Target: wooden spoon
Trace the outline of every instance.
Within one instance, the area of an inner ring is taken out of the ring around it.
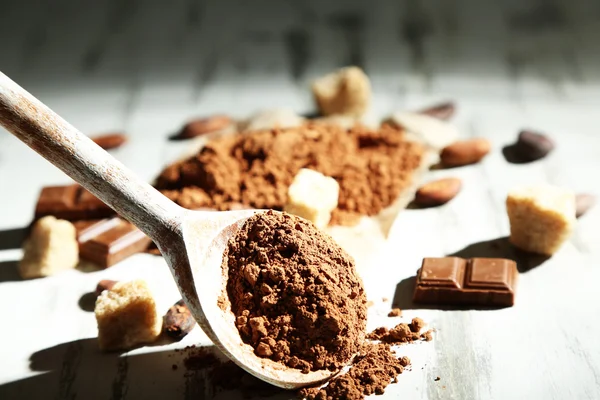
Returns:
[[[229,239],[249,217],[260,211],[256,210],[246,210],[219,212],[187,210],[175,204],[137,176],[71,125],[22,88],[0,72],[0,122],[6,129],[107,204],[119,214],[133,223],[156,243],[167,262],[183,298],[200,326],[217,347],[235,363],[253,375],[276,386],[288,389],[294,389],[324,382],[335,373],[330,371],[316,371],[306,374],[271,360],[257,357],[251,346],[243,343],[234,322],[234,316],[229,309],[223,311],[218,305],[218,300],[226,283],[227,277],[223,275],[221,266],[224,252]]]

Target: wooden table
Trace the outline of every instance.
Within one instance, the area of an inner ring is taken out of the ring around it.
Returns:
[[[131,142],[113,154],[149,181],[187,145],[166,140],[187,118],[223,111],[241,117],[260,109],[283,105],[302,113],[314,110],[307,85],[312,78],[347,63],[361,64],[372,78],[374,93],[372,117],[380,117],[400,109],[413,109],[446,99],[456,99],[460,109],[454,121],[465,137],[483,136],[491,140],[495,149],[480,165],[431,172],[429,177],[456,176],[464,180],[464,191],[447,206],[425,210],[406,210],[399,215],[387,241],[374,238],[365,244],[359,263],[371,301],[369,327],[398,322],[385,316],[391,305],[381,297],[393,298],[405,311],[403,320],[420,315],[437,331],[433,342],[402,346],[398,352],[413,359],[413,368],[400,376],[398,384],[389,387],[384,398],[431,399],[600,399],[600,302],[597,295],[600,278],[600,206],[578,221],[573,238],[551,259],[519,259],[521,273],[516,306],[501,310],[437,310],[416,308],[410,301],[412,277],[423,257],[449,254],[515,256],[506,241],[508,223],[503,204],[508,190],[515,185],[545,181],[600,195],[600,142],[598,110],[600,106],[600,3],[581,0],[560,4],[531,1],[482,2],[476,0],[384,2],[256,1],[171,2],[95,1],[92,9],[86,2],[64,1],[14,2],[0,12],[0,69],[89,135],[116,129],[128,132]],[[100,279],[146,279],[156,292],[161,311],[178,299],[177,291],[162,258],[139,254],[108,270],[88,272],[75,270],[44,279],[21,281],[16,272],[24,228],[30,222],[38,192],[43,185],[68,183],[69,179],[6,132],[0,131],[0,314],[0,399],[200,399],[214,396],[199,372],[186,377],[179,348],[192,343],[209,344],[198,328],[181,343],[150,346],[123,354],[102,355],[97,351],[95,321],[87,295]],[[500,150],[525,126],[549,133],[559,143],[555,152],[542,161],[524,165],[507,164]],[[216,398],[239,398],[239,392],[217,393]]]

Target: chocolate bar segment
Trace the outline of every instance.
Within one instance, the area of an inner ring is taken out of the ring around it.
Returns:
[[[449,257],[445,258],[430,258],[424,259],[421,275],[423,285],[437,287],[452,287],[458,289],[460,289],[464,280],[465,260],[458,257]]]
[[[35,211],[35,219],[50,215],[60,219],[64,219],[72,221],[78,220],[106,218],[115,214],[115,212],[92,194],[77,184],[67,186],[53,186],[43,188],[38,199]]]
[[[466,260],[458,257],[447,257],[443,258],[424,258],[422,266],[418,273],[413,299],[417,303],[444,305],[485,306],[505,307],[514,305],[515,292],[518,275],[516,264],[513,260],[494,258],[474,258]]]
[[[103,268],[109,267],[136,253],[144,251],[152,241],[145,234],[132,224],[118,217],[109,219],[105,219],[98,221],[79,221],[75,225],[78,230],[78,237],[80,252],[80,258],[91,262]]]
[[[66,215],[75,208],[75,204],[78,196],[78,185],[72,185],[70,186],[53,186],[43,188],[38,199],[35,211],[35,218],[37,219],[49,215],[59,216]]]

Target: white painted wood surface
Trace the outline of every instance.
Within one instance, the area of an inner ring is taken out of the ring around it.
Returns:
[[[186,143],[167,142],[167,137],[189,117],[225,111],[242,117],[264,107],[287,106],[301,112],[313,111],[307,84],[311,78],[350,62],[361,64],[372,78],[375,95],[372,114],[377,118],[399,109],[413,109],[451,97],[460,107],[455,120],[464,137],[483,136],[493,141],[494,151],[481,165],[432,172],[429,177],[458,176],[464,180],[464,190],[452,203],[437,209],[407,210],[399,215],[387,242],[367,243],[374,253],[360,262],[368,292],[375,305],[370,311],[369,327],[396,322],[385,317],[389,306],[380,297],[394,297],[406,310],[404,320],[419,315],[437,329],[434,342],[400,347],[400,353],[412,357],[414,367],[387,389],[385,398],[446,399],[600,399],[600,303],[597,298],[600,275],[600,207],[579,220],[573,238],[554,257],[521,274],[517,302],[514,308],[501,310],[422,310],[410,305],[410,280],[423,257],[449,254],[514,255],[503,240],[509,231],[503,200],[512,185],[545,181],[600,195],[600,123],[600,3],[582,0],[568,2],[444,0],[393,2],[244,1],[173,2],[96,1],[93,7],[78,1],[13,1],[0,12],[0,69],[87,134],[122,128],[131,136],[130,143],[113,154],[148,181],[185,149]],[[93,314],[80,309],[80,296],[92,290],[99,279],[146,279],[157,294],[159,305],[165,311],[179,296],[163,259],[139,254],[107,270],[88,273],[76,270],[52,277],[22,283],[15,272],[22,230],[30,221],[40,187],[70,181],[64,175],[10,135],[0,131],[0,311],[4,318],[0,335],[0,399],[71,398],[83,399],[212,398],[212,392],[199,375],[185,378],[181,355],[174,348],[209,341],[197,328],[182,343],[147,347],[121,355],[99,355],[94,339],[96,330]],[[558,149],[543,161],[524,165],[507,164],[500,152],[524,126],[547,132],[558,141]],[[240,397],[235,391],[216,394],[219,399]],[[522,268],[535,265],[539,260],[520,259]]]

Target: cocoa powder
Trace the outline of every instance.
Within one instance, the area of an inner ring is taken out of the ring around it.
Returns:
[[[377,344],[369,343],[364,345],[360,355],[356,357],[349,371],[333,379],[324,388],[308,388],[300,390],[299,396],[310,400],[348,399],[353,400],[360,400],[371,394],[381,395],[389,384],[397,382],[397,377],[411,361],[407,357],[397,358],[394,354],[389,345],[381,343]]]
[[[372,130],[362,126],[346,129],[336,125],[317,123],[309,123],[299,127],[248,132],[232,137],[223,137],[212,140],[195,156],[166,168],[157,179],[156,187],[181,206],[192,209],[204,207],[225,210],[240,205],[262,209],[282,210],[287,200],[287,190],[297,172],[302,168],[312,169],[334,178],[340,185],[338,208],[333,212],[331,224],[350,225],[362,215],[374,215],[392,203],[411,182],[413,171],[420,166],[423,152],[421,145],[406,140],[402,130],[386,125],[377,130]]]
[[[371,332],[367,335],[367,339],[372,340],[376,340],[390,344],[398,344],[412,342],[421,340],[426,341],[432,340],[431,331],[420,333],[425,324],[423,320],[419,318],[413,318],[410,324],[402,323],[397,324],[394,328],[390,329],[384,327],[380,327]]]
[[[345,365],[359,349],[365,335],[366,317],[366,297],[362,282],[357,274],[353,260],[327,235],[319,231],[307,221],[289,214],[268,211],[250,218],[229,242],[223,261],[223,270],[228,276],[226,290],[241,338],[255,349],[255,355],[274,360],[305,372],[322,369],[336,370]]]

